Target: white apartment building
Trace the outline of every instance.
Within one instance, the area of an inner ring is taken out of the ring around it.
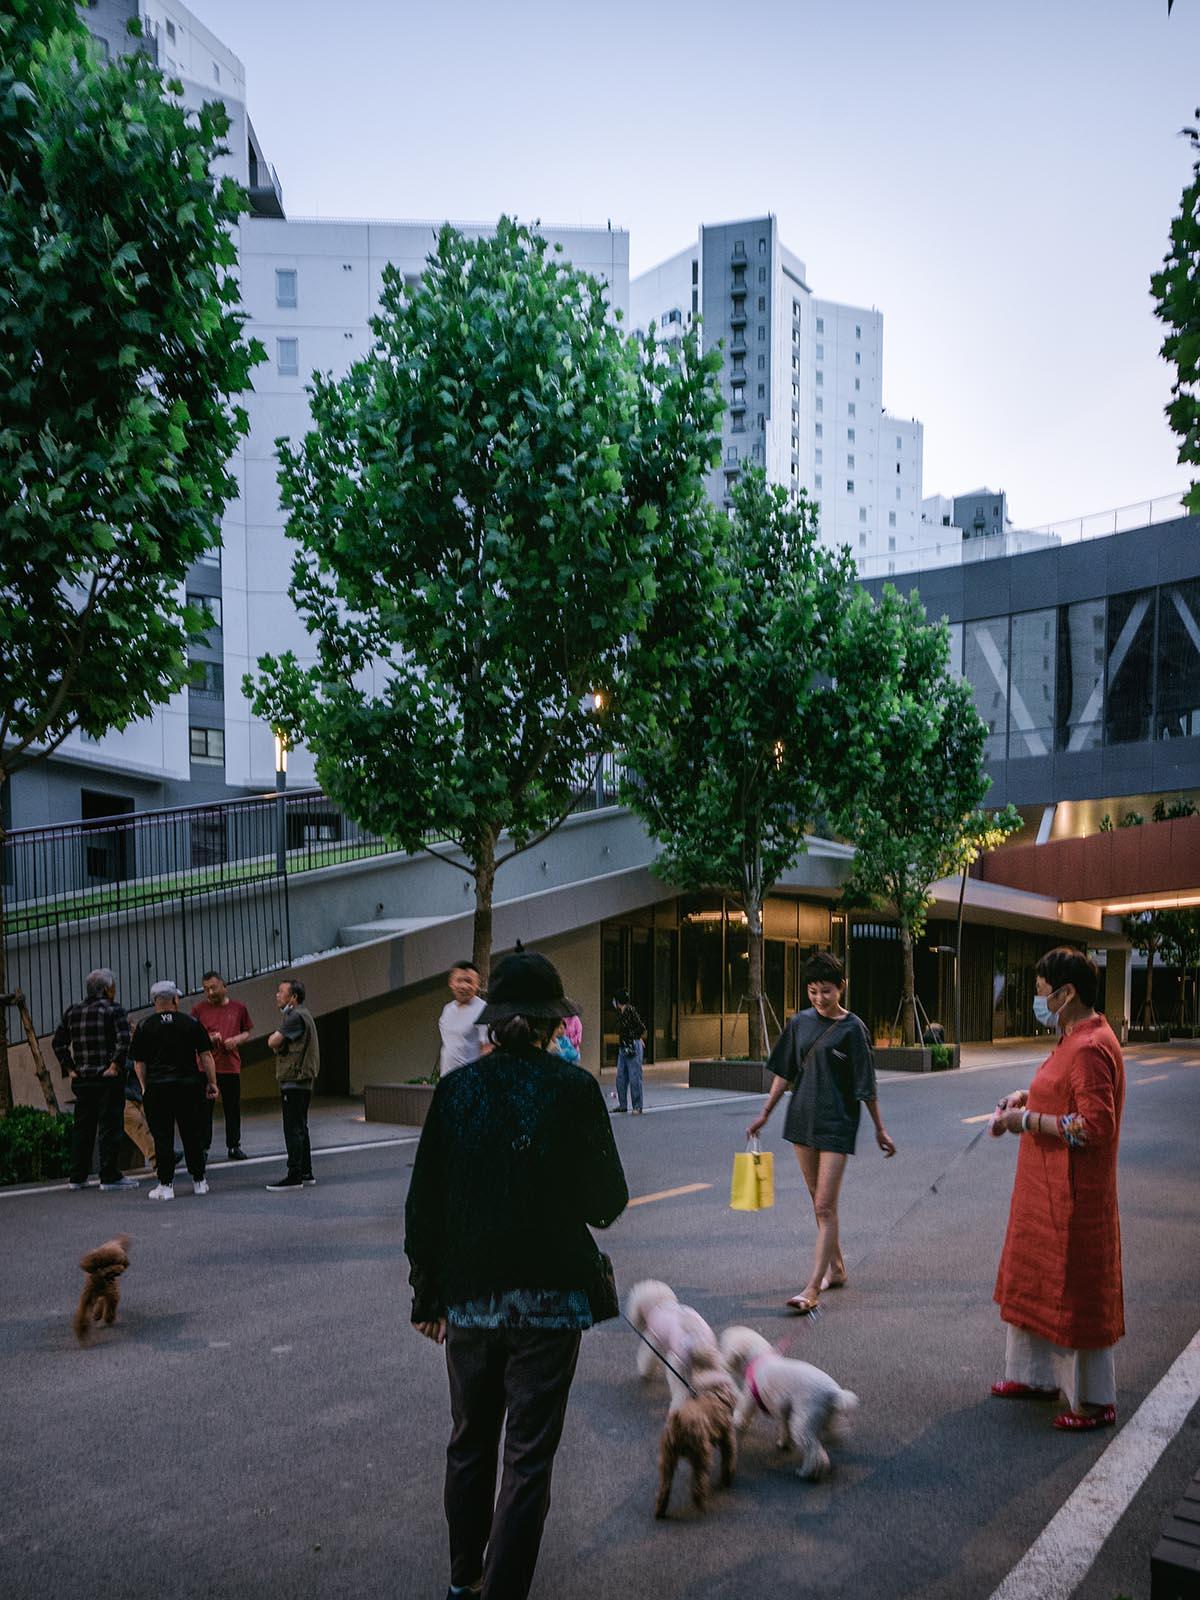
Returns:
[[[238,224],[238,254],[247,336],[260,339],[268,353],[244,399],[251,427],[231,466],[240,489],[222,519],[223,549],[192,568],[187,594],[208,610],[214,624],[206,644],[192,650],[198,681],[144,721],[95,741],[73,733],[50,758],[21,773],[0,791],[9,827],[87,818],[271,789],[275,782],[274,740],[270,728],[252,716],[240,684],[261,655],[293,649],[302,662],[313,660],[312,644],[287,595],[293,555],[278,497],[275,442],[281,435],[297,441],[310,425],[305,386],[314,370],[341,374],[369,349],[369,320],[378,308],[383,269],[389,263],[416,280],[435,245],[440,222],[299,220],[285,217],[281,187],[247,114],[244,67],[237,57],[177,0],[98,0],[81,9],[87,26],[109,55],[143,47],[182,88],[187,105],[221,98],[232,121],[222,169],[248,188],[253,211]],[[614,310],[629,311],[628,233],[605,226],[539,230],[570,261],[606,283]],[[311,756],[301,747],[289,757],[289,782],[300,786],[315,781]],[[491,224],[456,224],[470,236],[485,235]],[[141,47],[128,33],[127,23],[136,15],[142,27]]]
[[[760,464],[770,481],[807,494],[818,505],[822,540],[831,545],[848,545],[861,567],[899,562],[919,547],[923,435],[921,423],[888,416],[882,398],[882,317],[879,312],[816,298],[809,286],[804,262],[782,244],[774,215],[700,227],[696,244],[630,281],[630,319],[635,330],[646,331],[653,322],[664,336],[677,338],[700,316],[704,348],[724,347],[722,385],[727,407],[722,426],[722,461],[709,483],[710,496],[720,504],[745,463]]]

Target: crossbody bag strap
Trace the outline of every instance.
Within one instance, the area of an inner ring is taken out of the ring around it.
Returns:
[[[827,1023],[808,1048],[797,1069],[797,1082],[821,1040],[842,1018],[835,1018]]]

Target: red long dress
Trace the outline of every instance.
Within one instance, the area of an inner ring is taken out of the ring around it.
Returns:
[[[1104,1016],[1096,1015],[1073,1026],[1038,1070],[1028,1092],[1028,1110],[1055,1117],[1077,1112],[1082,1118],[1085,1144],[1072,1150],[1058,1137],[1022,1133],[1007,1232],[994,1294],[1004,1321],[1068,1350],[1108,1349],[1124,1334],[1123,1298],[1117,1188],[1117,1158],[1125,1085],[1124,1063],[1116,1037]]]

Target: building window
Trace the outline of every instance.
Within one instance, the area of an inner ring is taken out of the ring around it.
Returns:
[[[859,520],[860,524],[865,524],[867,521],[867,509],[864,507],[859,507]]]
[[[1112,745],[1148,740],[1151,731],[1152,686],[1155,593],[1151,590],[1109,596],[1107,621],[1107,683],[1104,712],[1105,744]]]
[[[1200,736],[1200,579],[1191,579],[1164,586],[1159,591],[1158,688],[1155,736],[1159,739]]]
[[[861,380],[856,377],[854,381],[854,387],[856,392],[861,392]]]
[[[855,335],[856,339],[861,339],[861,325],[855,325]]]
[[[888,513],[889,527],[896,527],[896,514],[893,510]]]
[[[765,237],[760,237],[758,240],[758,253],[761,255],[765,255],[767,248],[767,242]]]
[[[765,431],[765,413],[757,413],[757,426],[760,431]]]
[[[852,427],[847,427],[847,443],[854,443],[856,438],[856,430]]]
[[[220,69],[219,65],[215,62],[213,64],[213,78],[215,82],[219,84],[221,80]]]
[[[172,20],[167,19],[165,25],[167,38],[173,43],[176,39],[176,28],[175,24]]]
[[[766,331],[765,325],[759,324],[757,331],[757,337],[759,342],[765,341]]]
[[[815,411],[819,414],[823,412],[823,397],[817,396],[815,399]]]
[[[898,461],[896,464],[896,471],[897,475],[901,475],[901,465]]]
[[[816,387],[823,387],[823,370],[817,369],[815,377]]]
[[[867,535],[864,533],[860,533],[859,538],[859,544],[860,548],[865,548],[867,544]]]
[[[761,371],[765,370],[766,362],[765,356],[760,354],[757,359],[757,370]]]
[[[224,694],[223,665],[219,663],[195,661],[190,663],[189,687],[195,693],[212,698],[222,698]]]
[[[757,309],[759,313],[765,313],[766,309],[766,297],[761,295],[757,297]]]
[[[220,597],[216,596],[189,593],[186,598],[188,605],[196,608],[206,614],[213,632],[220,632],[222,628],[222,602]]]
[[[848,402],[847,415],[852,417],[856,415],[856,404],[853,402]]]
[[[692,289],[691,306],[693,317],[698,313],[698,290]]]
[[[855,365],[859,367],[861,366],[861,352],[855,352]]]
[[[738,446],[728,446],[726,452],[726,460],[727,464],[737,464],[739,457]]]
[[[847,494],[853,494],[855,489],[854,480],[849,478],[846,483],[846,490]]]
[[[814,455],[815,464],[819,465],[823,465],[823,450],[820,446],[815,449],[815,457]]]
[[[815,489],[820,490],[822,487],[822,474],[817,472],[814,476],[814,485]]]
[[[820,360],[824,360],[824,347],[822,343],[818,343],[816,346],[816,359]]]
[[[855,467],[855,457],[853,453],[847,455],[846,465],[848,471],[853,471]]]
[[[894,552],[896,549],[896,540],[894,536],[889,536],[888,541],[888,548],[889,552]]]
[[[896,501],[900,503],[902,496],[900,487],[897,487],[895,493]]]
[[[896,436],[896,447],[898,450],[902,448],[902,440],[901,436]]]
[[[1056,610],[1046,610],[1016,614],[1011,619],[1009,718],[1009,759],[1048,755],[1054,746],[1055,692],[1053,660]]]
[[[190,735],[190,760],[193,765],[223,766],[225,757],[224,750],[224,730],[199,727],[191,727],[189,731]]]
[[[799,301],[794,298],[792,304],[793,316],[797,321],[801,321],[801,305]]]
[[[282,337],[276,339],[277,349],[277,371],[279,375],[294,376],[299,375],[299,340],[294,337]]]
[[[745,241],[741,239],[734,241],[733,252],[734,258],[744,258],[746,254]]]
[[[691,264],[691,281],[693,285],[698,285],[698,260],[693,260]]]
[[[761,383],[757,385],[757,399],[765,399],[765,385]]]
[[[823,317],[817,317],[816,322],[816,330],[817,334],[824,334],[824,321]]]
[[[276,306],[282,308],[295,308],[297,304],[298,274],[296,269],[275,269],[275,290]]]

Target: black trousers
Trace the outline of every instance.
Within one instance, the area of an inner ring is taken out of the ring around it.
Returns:
[[[123,1075],[91,1077],[76,1076],[72,1084],[75,1098],[70,1182],[84,1183],[90,1172],[92,1152],[99,1130],[99,1170],[101,1182],[115,1182],[121,1178],[120,1156],[122,1144],[125,1094]]]
[[[444,1502],[449,1532],[452,1585],[467,1586],[483,1580],[482,1600],[524,1600],[532,1582],[550,1498],[553,1461],[562,1433],[568,1396],[579,1352],[580,1333],[521,1329],[462,1329],[449,1327],[446,1344],[453,1426],[447,1457]],[[503,1472],[498,1499],[495,1493],[501,1428],[505,1429]]]
[[[217,1073],[217,1082],[224,1116],[226,1148],[231,1152],[240,1147],[241,1133],[240,1073]],[[215,1102],[206,1098],[205,1150],[210,1150],[212,1143]]]
[[[195,1179],[203,1178],[206,1166],[206,1154],[204,1142],[207,1116],[205,1095],[206,1079],[198,1074],[196,1083],[147,1084],[144,1093],[144,1110],[155,1144],[155,1167],[160,1183],[171,1184],[175,1171],[174,1130],[178,1126],[188,1172]]]
[[[281,1092],[283,1127],[287,1157],[288,1176],[303,1178],[312,1176],[312,1160],[307,1118],[312,1092],[309,1088],[296,1085],[282,1085]]]

